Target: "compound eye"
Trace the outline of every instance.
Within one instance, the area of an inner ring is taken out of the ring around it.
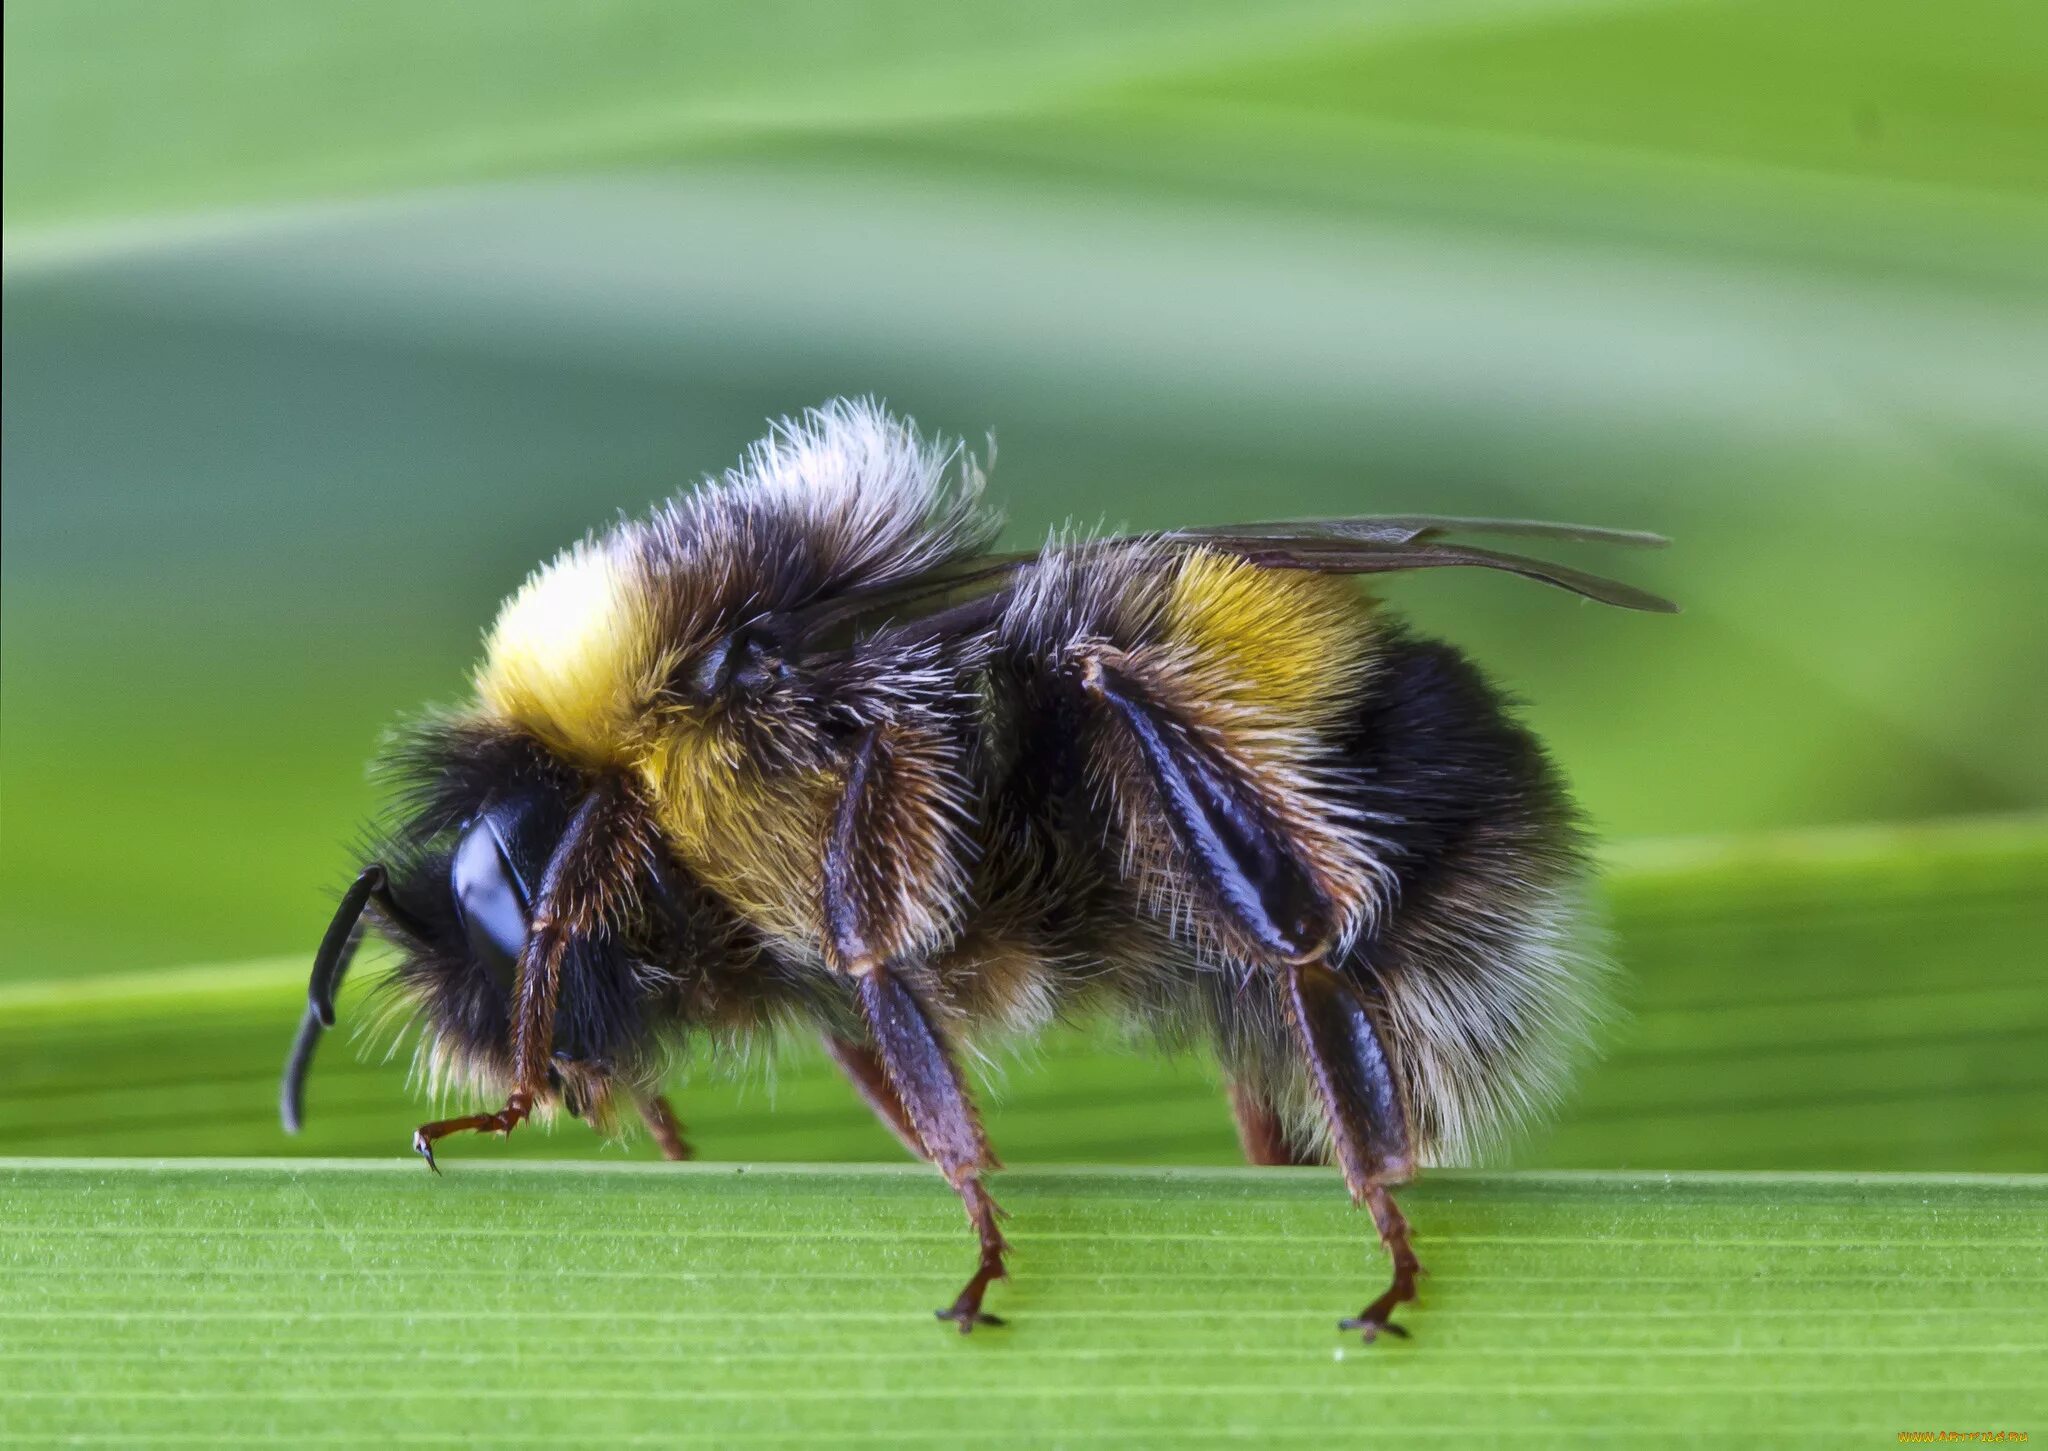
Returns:
[[[529,897],[512,863],[492,814],[486,813],[468,825],[451,861],[450,884],[472,953],[510,992],[515,976],[515,967],[528,933]]]

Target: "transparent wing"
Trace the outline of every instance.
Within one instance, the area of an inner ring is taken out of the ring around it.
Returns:
[[[1417,514],[1330,517],[1220,526],[1174,531],[1171,537],[1288,540],[1340,540],[1378,544],[1412,544],[1430,542],[1455,534],[1518,537],[1604,544],[1637,548],[1664,548],[1670,540],[1654,533],[1547,521],[1461,517]]]
[[[1181,530],[1159,536],[1164,540],[1228,551],[1264,567],[1361,574],[1450,567],[1484,568],[1515,574],[1618,607],[1661,613],[1677,612],[1673,602],[1628,584],[1538,558],[1445,540],[1450,533],[1488,534],[1654,548],[1669,542],[1651,533],[1519,520],[1488,520],[1416,515],[1281,521]]]
[[[1262,567],[1344,574],[1364,574],[1450,567],[1484,568],[1518,575],[1615,607],[1659,613],[1676,613],[1675,603],[1635,586],[1542,559],[1456,542],[1446,535],[1477,534],[1644,548],[1664,547],[1669,541],[1653,533],[1572,524],[1427,515],[1384,515],[1254,522],[1107,538],[1064,548],[1099,552],[1107,558],[1126,548],[1182,545],[1230,552]],[[921,631],[979,628],[1000,611],[1014,576],[1039,562],[1040,551],[977,557],[927,575],[821,602],[802,615],[806,633],[840,627],[916,623]]]

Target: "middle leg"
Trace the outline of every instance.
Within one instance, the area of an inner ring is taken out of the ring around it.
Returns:
[[[1005,1276],[1006,1244],[996,1223],[999,1212],[980,1175],[997,1166],[960,1072],[921,1001],[896,971],[896,963],[929,961],[950,937],[964,904],[965,846],[957,825],[965,806],[956,796],[960,774],[949,737],[931,721],[872,727],[853,743],[844,762],[845,782],[822,845],[820,911],[828,962],[851,979],[873,1052],[847,1052],[827,1042],[869,1102],[913,1150],[939,1168],[963,1202],[980,1244],[977,1270],[951,1306],[937,1313],[966,1333],[978,1324],[1001,1324],[981,1308],[989,1283]]]
[[[822,1037],[827,1052],[873,1113],[895,1136],[914,1158],[925,1160],[927,1155],[902,1101],[889,1081],[881,1059],[873,1048],[864,1043],[829,1032]]]
[[[1005,1257],[1008,1247],[996,1222],[1001,1212],[982,1181],[982,1172],[1001,1167],[990,1149],[958,1068],[942,1044],[923,1007],[907,986],[888,968],[876,967],[858,977],[857,996],[875,1044],[885,1086],[917,1142],[922,1156],[934,1164],[960,1196],[979,1241],[978,1268],[950,1307],[935,1312],[938,1318],[954,1322],[963,1335],[978,1325],[1001,1325],[1003,1320],[981,1309],[988,1285],[1006,1276]]]

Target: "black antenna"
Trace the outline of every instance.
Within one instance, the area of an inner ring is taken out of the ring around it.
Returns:
[[[286,1133],[298,1134],[302,1125],[304,1088],[322,1032],[336,1022],[335,996],[363,937],[362,917],[373,896],[382,904],[387,902],[387,873],[381,864],[367,865],[343,897],[316,953],[308,988],[308,1004],[286,1063],[280,1091],[280,1116]]]

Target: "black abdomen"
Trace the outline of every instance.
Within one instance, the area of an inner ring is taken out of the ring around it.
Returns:
[[[1462,882],[1477,860],[1530,853],[1532,866],[1576,867],[1580,851],[1575,815],[1559,775],[1536,737],[1508,713],[1508,702],[1463,653],[1448,644],[1392,634],[1341,751],[1361,780],[1351,803],[1373,815],[1375,833],[1392,849],[1389,864],[1398,887],[1396,915],[1426,911],[1444,890]]]

